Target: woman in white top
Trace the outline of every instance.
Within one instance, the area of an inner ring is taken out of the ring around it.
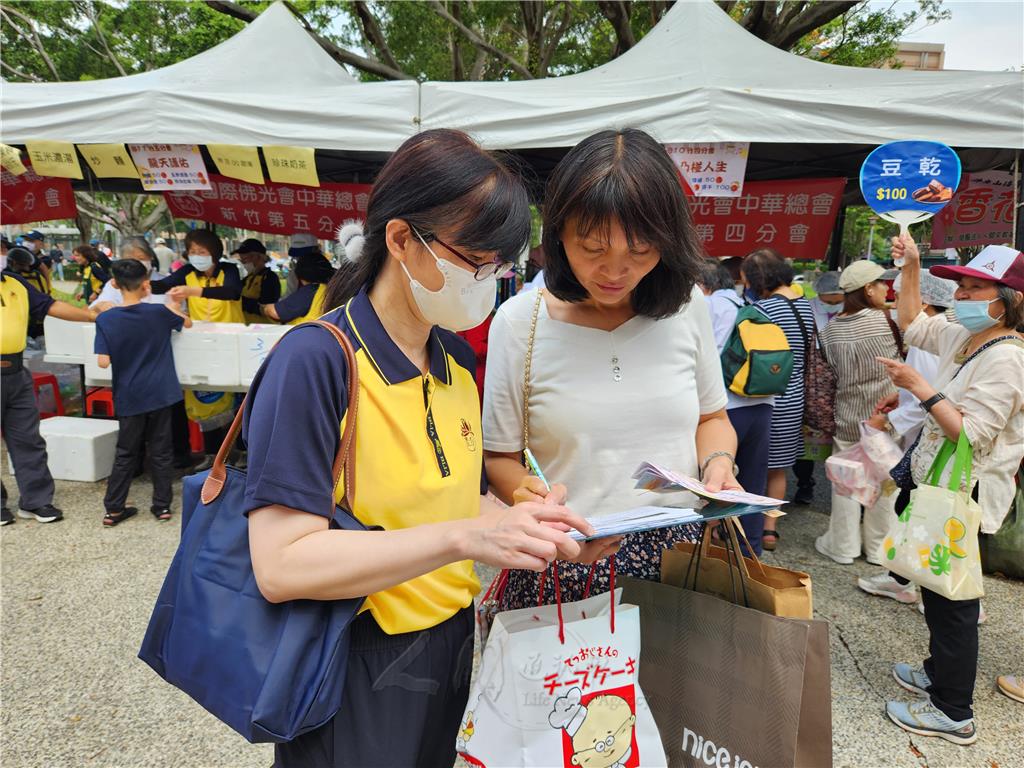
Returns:
[[[972,487],[962,489],[974,493],[982,511],[981,532],[997,533],[1015,494],[1015,473],[1024,455],[1024,338],[1019,330],[1024,324],[1024,255],[1013,248],[989,245],[965,266],[932,266],[932,275],[958,280],[954,308],[959,324],[947,323],[944,317],[921,313],[918,285],[920,262],[916,245],[908,238],[894,240],[893,257],[905,259],[898,312],[908,343],[940,357],[939,373],[934,380],[926,379],[907,365],[881,359],[895,385],[911,391],[928,414],[911,457],[912,483],[921,484],[945,439],[956,441],[963,430],[971,442],[973,457]],[[979,599],[953,601],[926,589],[920,589],[930,636],[929,656],[921,669],[902,662],[892,670],[899,685],[924,697],[913,703],[890,701],[886,713],[898,726],[917,734],[940,737],[958,744],[972,744],[977,738],[972,706],[978,655]],[[909,500],[909,492],[903,493],[895,511],[902,512]]]
[[[130,237],[120,246],[121,258],[137,260],[146,265],[149,271],[150,279],[158,280],[167,276],[157,271],[157,255],[146,240],[142,237]],[[90,306],[92,308],[102,302],[110,302],[119,306],[124,303],[121,290],[114,286],[113,281],[107,281],[104,285],[97,298]],[[149,294],[142,300],[147,303],[165,304],[168,298],[166,294],[162,295]]]
[[[501,306],[492,323],[489,340],[483,423],[486,470],[491,486],[502,500],[564,500],[581,516],[600,516],[644,505],[689,506],[693,501],[680,494],[663,495],[637,490],[631,476],[641,461],[649,460],[692,476],[702,475],[709,488],[739,488],[733,472],[737,440],[725,410],[725,388],[706,300],[696,283],[701,254],[675,168],[662,146],[642,131],[629,129],[596,133],[570,151],[550,176],[544,204],[545,291],[520,294]],[[661,550],[690,532],[677,528],[627,536],[615,566],[619,573],[650,579],[659,579]],[[588,544],[578,563],[560,566],[563,600],[579,599],[590,577],[589,561],[598,561],[592,585],[596,591],[607,589],[611,567],[604,558],[618,550],[619,539]],[[524,469],[524,372],[535,311],[537,316],[529,378],[529,447],[553,485],[550,493]],[[513,571],[502,603],[504,608],[537,603],[538,574]],[[550,578],[544,599],[553,600]]]

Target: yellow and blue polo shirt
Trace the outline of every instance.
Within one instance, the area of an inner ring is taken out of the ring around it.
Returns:
[[[0,354],[11,355],[23,352],[27,343],[27,332],[31,320],[41,323],[55,301],[51,296],[37,290],[23,278],[5,270],[0,275]]]
[[[429,370],[425,376],[389,337],[364,290],[344,306],[322,317],[342,329],[355,346],[361,387],[355,445],[356,471],[354,514],[362,524],[392,530],[477,516],[486,483],[483,473],[480,408],[475,379],[475,356],[466,342],[452,333],[435,327],[428,338]],[[244,512],[275,504],[329,517],[343,494],[343,482],[332,488],[332,466],[347,410],[346,371],[343,354],[334,337],[320,328],[305,326],[287,332],[254,380],[246,406],[242,433],[249,452]],[[365,607],[385,632],[395,634],[432,628],[471,604],[480,587],[470,560],[451,564],[366,598]]]

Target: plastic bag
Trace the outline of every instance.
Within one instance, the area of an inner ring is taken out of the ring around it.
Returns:
[[[861,423],[861,439],[851,447],[834,454],[826,460],[826,474],[839,494],[855,500],[867,508],[873,506],[881,495],[895,489],[888,471],[900,461],[902,453],[893,439],[887,433]]]

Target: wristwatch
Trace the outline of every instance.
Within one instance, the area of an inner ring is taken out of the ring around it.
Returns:
[[[946,400],[946,396],[942,392],[937,392],[936,394],[921,403],[922,408],[927,412],[930,412],[935,405],[942,400]]]

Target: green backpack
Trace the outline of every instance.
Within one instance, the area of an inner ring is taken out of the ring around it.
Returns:
[[[749,305],[741,308],[737,315],[735,326],[721,354],[721,361],[726,386],[732,393],[746,397],[763,397],[784,394],[788,386],[794,365],[794,356],[783,329],[769,319],[765,313],[755,306]]]

